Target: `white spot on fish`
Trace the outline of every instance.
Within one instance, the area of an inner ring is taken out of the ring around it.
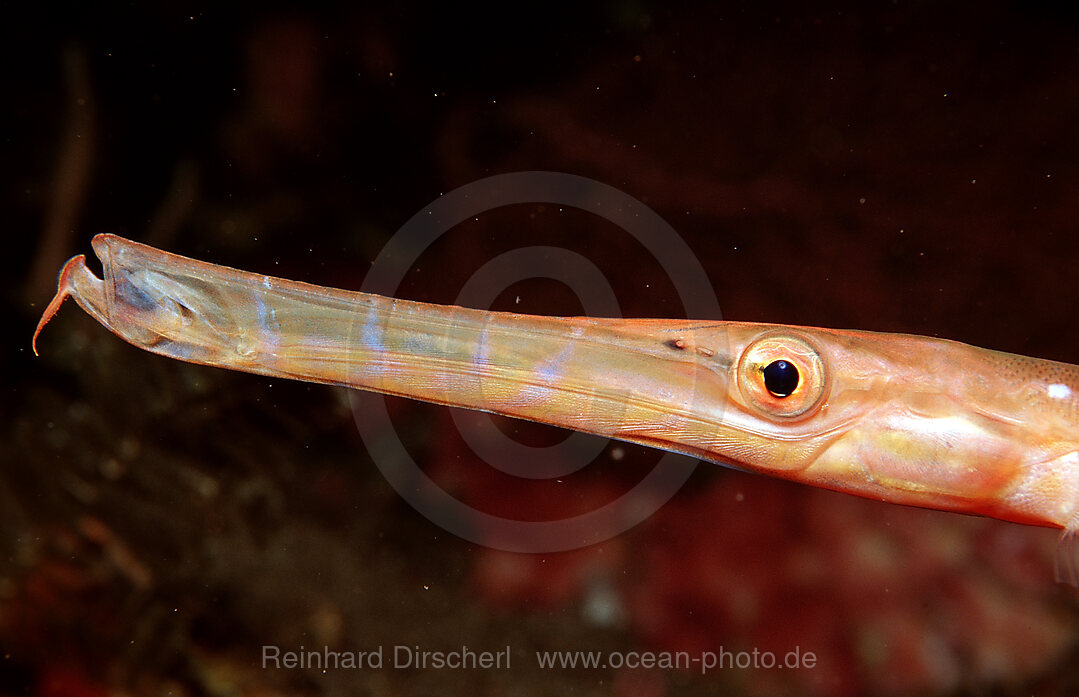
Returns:
[[[280,328],[277,322],[274,308],[267,308],[261,296],[256,294],[254,298],[256,306],[257,319],[259,328],[259,340],[271,352],[276,348],[279,342],[279,338]]]
[[[1059,399],[1065,399],[1071,396],[1071,389],[1066,385],[1058,383],[1054,383],[1047,386],[1047,391],[1050,398]]]
[[[362,335],[362,341],[366,349],[372,351],[385,352],[386,349],[382,339],[382,331],[378,324],[379,314],[373,309],[368,312],[367,319],[363,326]]]
[[[575,347],[574,341],[570,340],[562,349],[559,353],[536,366],[535,372],[545,380],[552,383],[561,380],[564,364],[569,358],[573,356]],[[583,332],[583,328],[577,327],[571,332],[571,339],[575,339],[581,336]]]
[[[485,324],[481,332],[473,360],[474,365],[486,365],[490,363],[489,325]]]

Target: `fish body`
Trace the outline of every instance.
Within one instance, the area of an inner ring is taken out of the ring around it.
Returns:
[[[1058,573],[1073,583],[1079,576],[1075,542],[1079,524],[1079,366],[1004,353],[942,339],[908,335],[741,322],[529,316],[415,302],[300,283],[196,261],[110,235],[98,235],[92,244],[103,265],[102,279],[90,272],[82,255],[72,258],[60,272],[58,292],[44,313],[33,340],[68,296],[115,334],[138,347],[177,359],[249,372],[376,391],[527,419],[674,451],[729,466],[889,502],[974,514],[1063,529],[1069,548],[1061,555]]]

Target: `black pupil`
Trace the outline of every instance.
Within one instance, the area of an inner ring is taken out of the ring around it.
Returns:
[[[781,398],[789,396],[797,388],[799,381],[799,374],[797,368],[786,360],[777,360],[764,367],[763,372],[766,387],[771,394]]]

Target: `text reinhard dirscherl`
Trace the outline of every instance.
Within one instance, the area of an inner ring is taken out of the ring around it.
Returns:
[[[308,649],[301,645],[298,649],[285,651],[278,646],[263,645],[261,666],[265,669],[346,670],[414,669],[426,670],[457,669],[511,669],[511,646],[495,651],[488,650],[478,651],[465,645],[451,650],[423,650],[418,646],[396,645],[389,647],[378,646],[364,651],[334,651],[327,646],[320,649]],[[716,670],[747,669],[813,669],[817,664],[816,654],[796,646],[793,650],[781,653],[756,649],[745,651],[730,651],[723,648],[691,654],[685,651],[537,651],[534,656],[540,669],[654,669],[695,670],[703,674]]]
[[[380,669],[384,668],[401,669],[510,669],[510,646],[498,651],[476,651],[465,646],[452,650],[436,651],[422,650],[417,646],[396,645],[386,652],[381,645],[366,651],[335,651],[326,646],[321,649],[306,649],[302,646],[293,651],[282,651],[279,646],[263,645],[262,650],[262,668],[273,668],[330,670],[345,669]]]

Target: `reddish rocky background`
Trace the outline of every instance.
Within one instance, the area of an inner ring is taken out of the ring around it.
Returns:
[[[968,5],[899,2],[806,9],[799,3],[682,6],[642,2],[473,8],[250,5],[225,8],[167,2],[5,11],[5,317],[4,399],[0,404],[0,693],[41,695],[634,694],[658,695],[1073,694],[1079,689],[1076,592],[1052,583],[1055,531],[891,506],[702,465],[676,497],[643,524],[600,545],[561,554],[529,555],[495,551],[457,539],[409,507],[385,481],[356,432],[354,408],[344,391],[181,364],[130,348],[70,306],[44,332],[34,359],[28,339],[62,262],[108,231],[202,259],[326,285],[359,288],[373,258],[404,222],[439,195],[491,174],[546,169],[592,177],[647,203],[680,232],[710,277],[726,318],[918,333],[1078,363],[1079,249],[1079,13],[1003,3]],[[543,244],[578,252],[604,272],[626,316],[686,316],[671,277],[630,235],[589,214],[536,203],[493,210],[453,229],[419,259],[398,292],[401,297],[451,303],[474,272],[506,250]],[[527,520],[553,520],[601,506],[634,485],[659,457],[648,449],[610,443],[591,467],[557,481],[520,480],[495,471],[469,449],[445,409],[394,398],[389,405],[398,431],[415,459],[454,496],[490,513]],[[511,670],[263,670],[260,647],[360,649],[395,645],[513,651]],[[711,651],[812,651],[816,666],[794,670],[540,670],[536,650]],[[493,307],[540,314],[579,314],[582,302],[560,282],[518,281],[499,294]],[[498,427],[525,443],[544,446],[565,437],[556,430],[499,418]]]

